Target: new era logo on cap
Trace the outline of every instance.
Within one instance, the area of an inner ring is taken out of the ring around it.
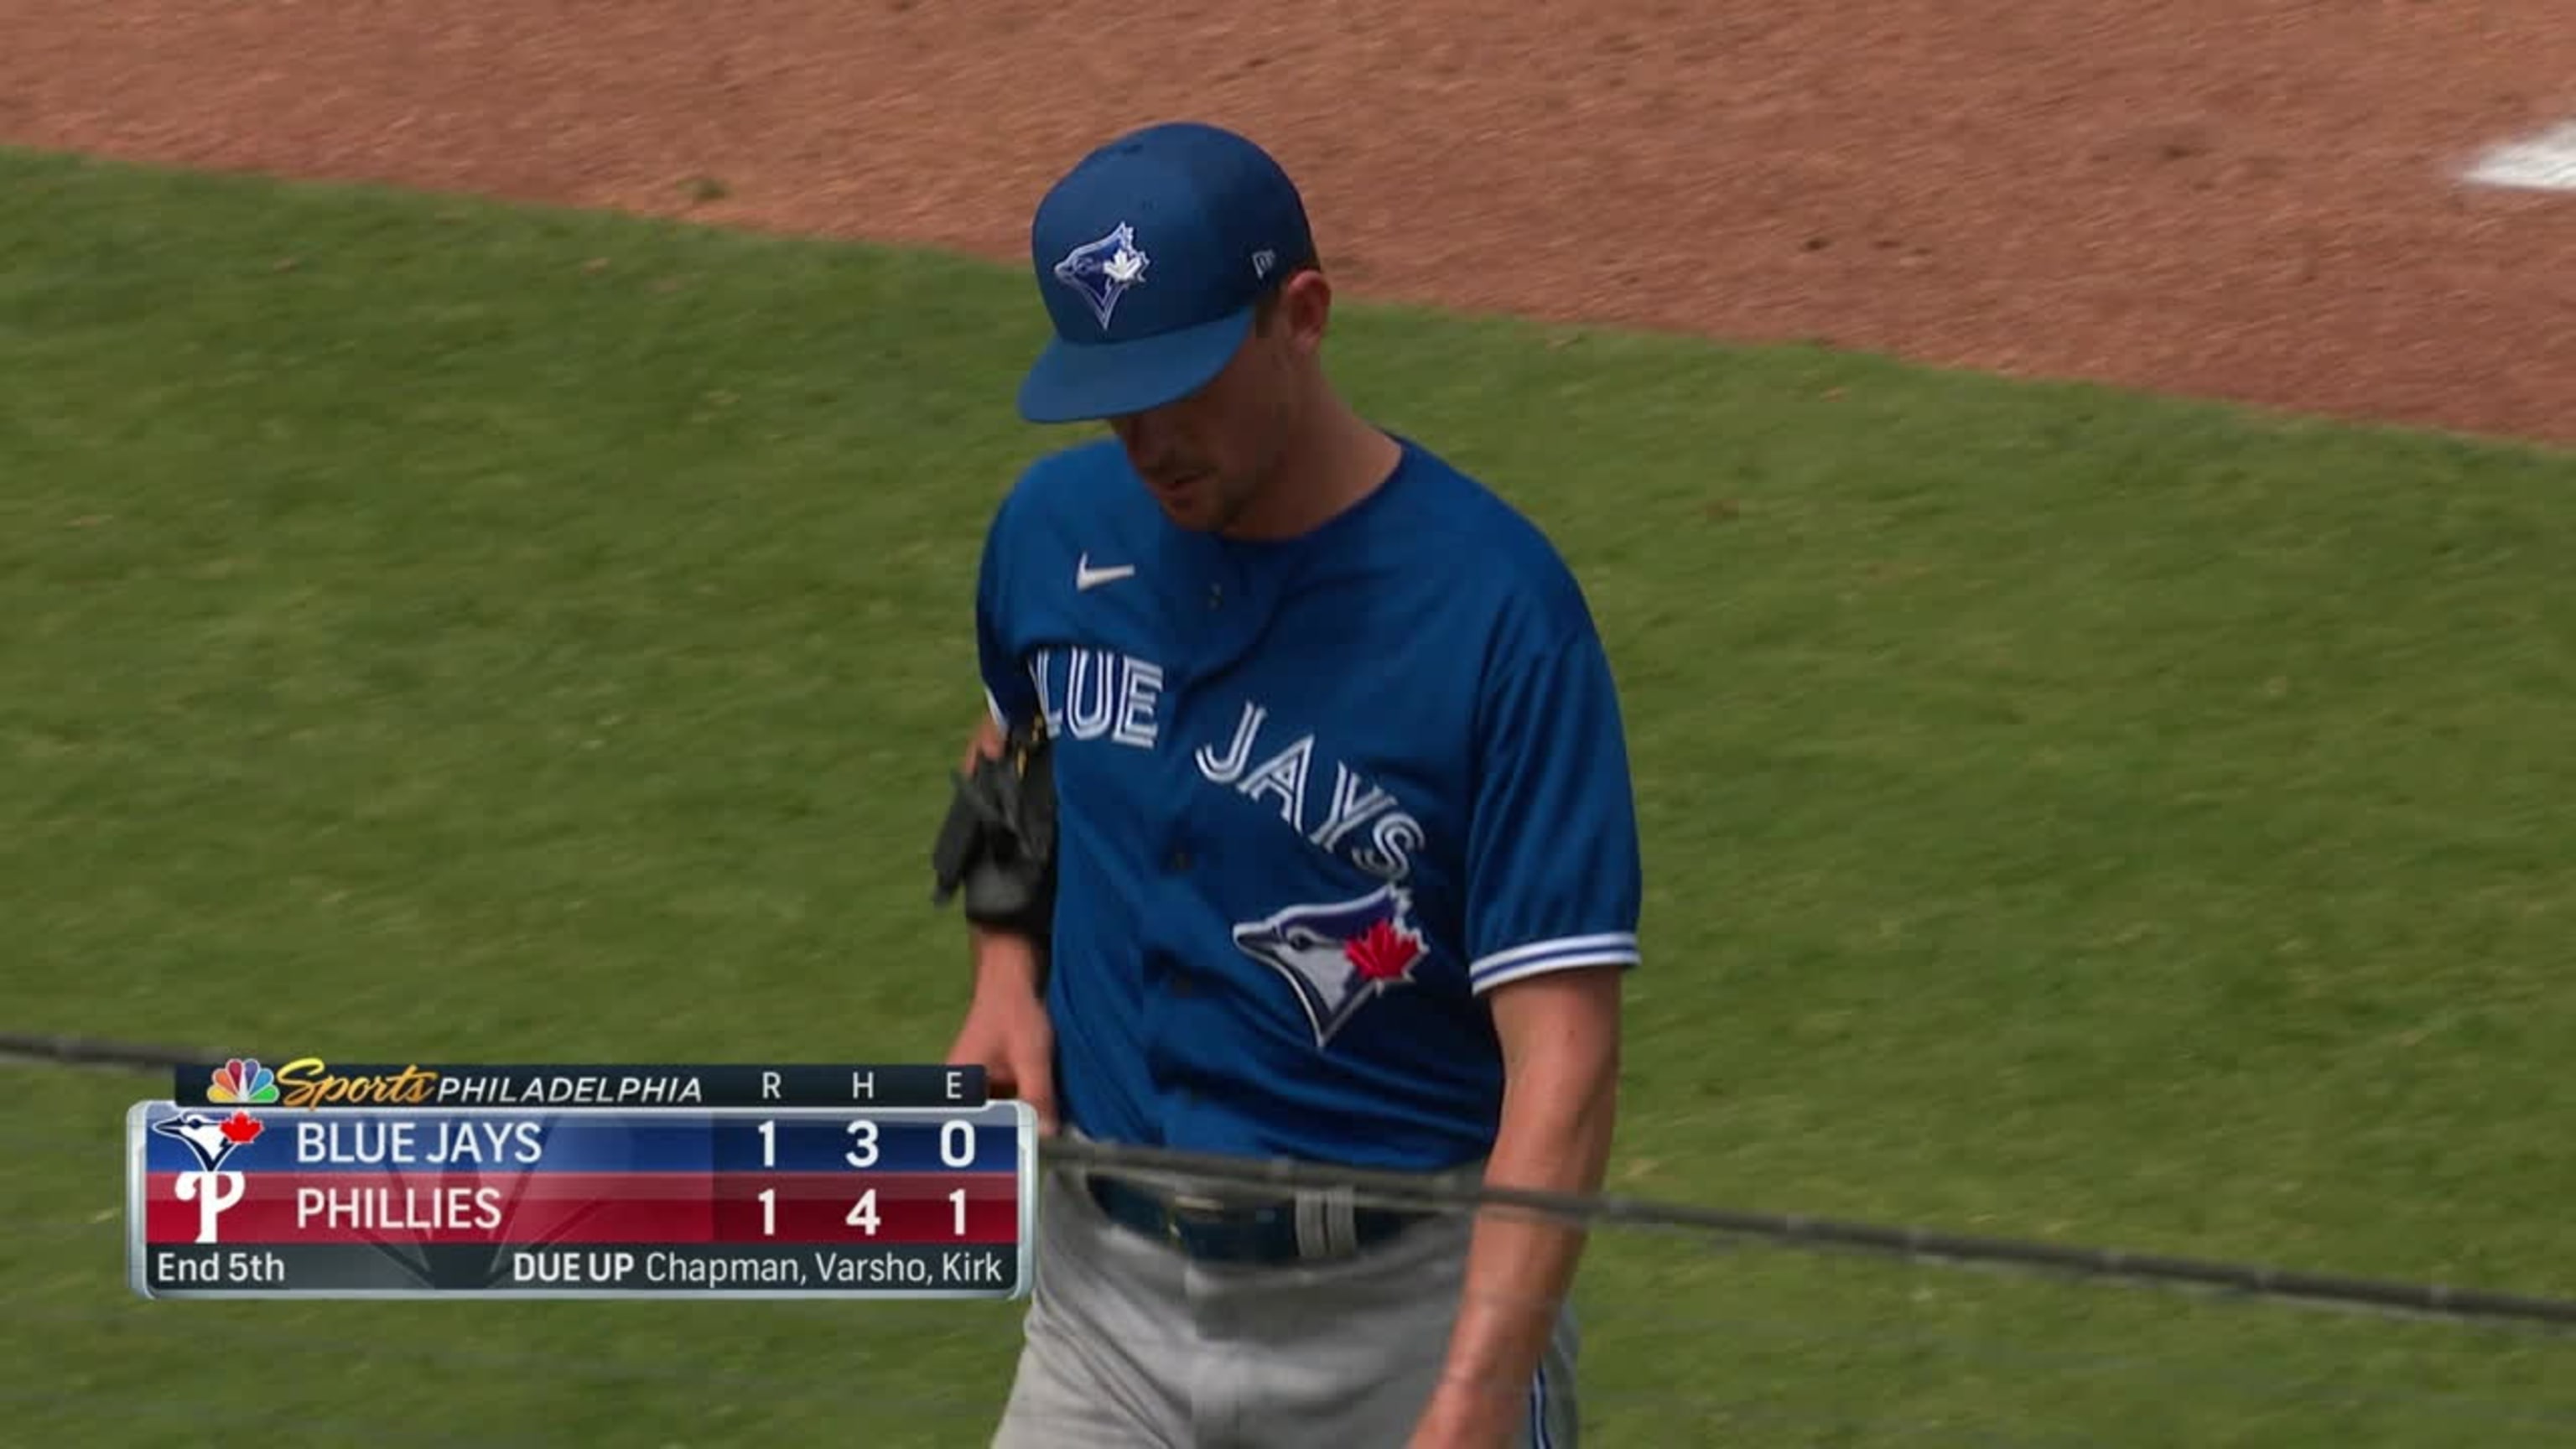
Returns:
[[[1111,417],[1157,408],[1194,392],[1221,371],[1248,334],[1254,303],[1286,272],[1314,253],[1301,197],[1280,166],[1252,141],[1216,126],[1178,121],[1147,127],[1097,148],[1055,184],[1041,203],[1032,222],[1030,255],[1055,334],[1021,385],[1020,409],[1033,422],[1058,422]]]

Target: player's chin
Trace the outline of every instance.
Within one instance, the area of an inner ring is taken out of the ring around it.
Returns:
[[[1177,483],[1150,485],[1158,505],[1175,525],[1192,531],[1205,531],[1220,526],[1223,512],[1218,505],[1217,492],[1203,475]]]

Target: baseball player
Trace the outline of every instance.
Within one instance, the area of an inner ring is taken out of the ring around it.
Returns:
[[[975,992],[950,1060],[983,1065],[1055,1129],[1098,1141],[1379,1168],[1480,1169],[1489,1183],[1577,1192],[1597,1189],[1613,1134],[1623,973],[1639,962],[1640,861],[1620,707],[1584,595],[1549,541],[1493,493],[1419,444],[1366,423],[1329,385],[1320,358],[1333,302],[1299,193],[1268,154],[1227,130],[1187,123],[1150,126],[1100,147],[1050,189],[1031,227],[1036,281],[1055,331],[1018,393],[1031,422],[1106,421],[1110,436],[1046,456],[1022,475],[990,525],[975,601],[990,720],[978,729],[935,860],[939,899],[962,887],[974,942]],[[1556,1449],[1576,1443],[1575,1328],[1565,1304],[1583,1242],[1576,1227],[1523,1214],[1403,1213],[1354,1204],[1345,1192],[1245,1199],[1096,1174],[1047,1182],[1025,1346],[995,1443],[1005,1449],[1202,1445]]]

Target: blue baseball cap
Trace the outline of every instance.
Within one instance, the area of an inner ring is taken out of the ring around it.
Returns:
[[[1248,336],[1255,302],[1293,269],[1312,263],[1314,250],[1301,196],[1276,161],[1251,141],[1214,125],[1174,121],[1131,132],[1090,153],[1047,192],[1031,227],[1032,262],[1055,333],[1024,379],[1017,400],[1022,417],[1034,423],[1074,422],[1142,412],[1189,396],[1221,371]]]

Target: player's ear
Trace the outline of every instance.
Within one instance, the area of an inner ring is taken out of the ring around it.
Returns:
[[[1281,284],[1276,301],[1276,325],[1283,329],[1291,342],[1300,349],[1311,352],[1319,348],[1328,326],[1332,301],[1332,286],[1321,269],[1310,267],[1298,271]]]

